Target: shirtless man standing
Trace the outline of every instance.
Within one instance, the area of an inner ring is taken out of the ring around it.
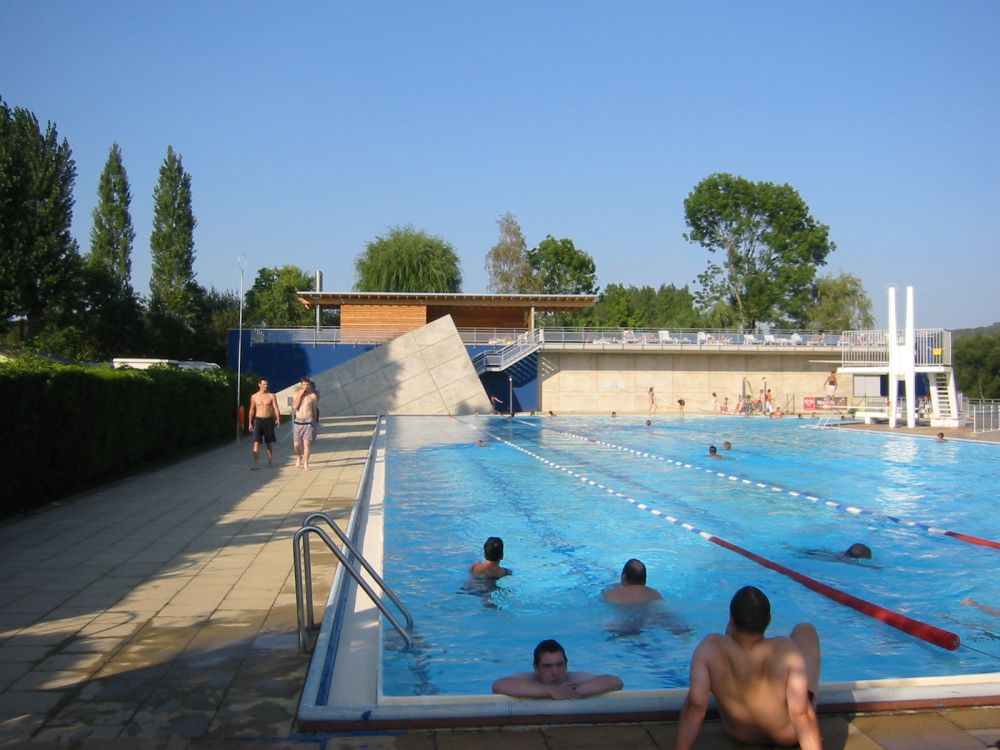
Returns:
[[[280,423],[280,414],[276,397],[269,389],[269,382],[265,379],[260,379],[258,392],[251,396],[248,420],[248,431],[253,432],[253,464],[252,469],[258,469],[260,442],[266,442],[268,457],[268,466],[272,465],[273,455],[273,445],[276,441],[275,429]]]
[[[657,590],[646,585],[647,574],[645,565],[639,560],[634,558],[627,561],[623,568],[620,578],[620,585],[614,586],[604,591],[603,595],[606,600],[619,604],[637,604],[662,599],[662,595]]]
[[[302,377],[300,389],[295,393],[292,401],[293,417],[293,444],[296,455],[296,467],[302,466],[303,470],[308,470],[312,444],[316,436],[316,430],[319,418],[319,410],[318,405],[319,397],[311,380]]]
[[[826,379],[824,385],[828,397],[832,397],[836,395],[837,389],[837,379],[835,371],[831,371],[830,375]]]
[[[522,672],[498,679],[492,686],[493,693],[522,698],[549,698],[559,700],[583,698],[622,689],[623,685],[621,679],[613,675],[594,675],[589,673],[568,671],[568,661],[564,649],[557,641],[549,639],[541,642],[535,647],[533,659],[534,672]]]
[[[715,697],[724,729],[736,741],[751,744],[799,745],[802,750],[821,750],[821,739],[813,701],[818,686],[820,665],[820,647],[816,629],[806,622],[795,626],[790,637],[764,638],[764,632],[770,621],[770,602],[759,589],[748,585],[735,593],[730,605],[730,618],[725,635],[711,634],[705,637],[693,653],[690,674],[690,687],[680,715],[675,750],[689,750],[697,736],[707,710],[710,692]]]

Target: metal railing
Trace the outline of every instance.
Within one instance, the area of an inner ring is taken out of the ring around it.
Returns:
[[[633,346],[640,345],[662,347],[682,346],[707,347],[836,347],[842,345],[841,334],[794,331],[775,331],[766,334],[754,331],[711,329],[640,329],[592,327],[558,328],[542,328],[547,343],[560,344],[580,344],[589,346],[614,345]],[[338,327],[305,327],[301,328],[251,328],[251,345],[278,344],[339,345],[377,344],[385,343],[413,329],[381,327],[342,329]],[[522,328],[458,328],[463,344],[487,346],[510,346],[532,329]]]
[[[965,413],[972,423],[973,434],[1000,431],[1000,400],[992,399],[967,399]]]
[[[861,330],[859,331],[845,331],[840,338],[839,344],[842,350],[842,359],[844,366],[886,366],[889,362],[889,346],[893,341],[892,332],[887,330]],[[914,332],[914,358],[916,366],[951,365],[951,332],[943,329],[919,329]],[[895,343],[900,344],[904,343],[904,331],[898,330],[895,336]]]
[[[342,570],[349,574],[399,633],[409,648],[413,644],[411,632],[414,625],[412,615],[397,596],[368,562],[350,539],[326,513],[318,512],[309,515],[304,519],[302,527],[293,535],[293,551],[299,648],[303,652],[308,650],[307,630],[316,628],[313,603],[311,553],[309,543],[309,535],[318,536],[338,559]],[[355,567],[354,560],[358,561],[403,615],[406,621],[405,627]],[[375,441],[373,440],[368,452],[362,471],[363,478],[355,497],[355,508],[361,500],[370,481]],[[315,521],[324,521],[347,549],[346,553],[338,546],[327,532],[315,525]],[[381,418],[376,425],[376,435],[381,424]]]
[[[512,343],[499,350],[482,352],[473,359],[473,365],[477,373],[481,374],[487,371],[501,371],[514,364],[539,349],[544,342],[544,329],[536,329],[519,334]]]
[[[315,629],[312,591],[311,558],[307,535],[313,533],[320,537],[337,557],[346,570],[403,637],[409,647],[413,644],[409,632],[414,625],[411,613],[344,533],[326,513],[316,512],[306,517],[302,526],[293,537],[296,591],[300,650],[306,650],[306,628]],[[406,623],[405,628],[353,565],[351,555],[361,565],[404,616]],[[350,557],[337,547],[330,536],[312,522],[319,520],[324,521],[336,535],[340,541],[350,551]]]
[[[546,327],[538,330],[544,331],[544,343],[555,347],[578,346],[588,349],[651,349],[696,348],[704,350],[747,349],[797,350],[840,348],[844,366],[886,366],[889,360],[889,343],[893,339],[892,332],[885,330],[864,330],[833,333],[773,329],[769,332],[715,329],[660,329],[589,327]],[[376,345],[385,343],[411,330],[391,327],[350,328],[346,330],[336,327],[305,327],[301,328],[255,328],[251,330],[251,344]],[[951,333],[943,329],[919,329],[915,332],[914,353],[917,366],[951,365]],[[509,347],[516,345],[533,332],[528,328],[458,328],[463,343],[467,345]],[[897,331],[895,339],[901,343],[903,332]]]
[[[635,347],[670,348],[674,347],[723,348],[729,347],[778,348],[835,347],[840,345],[840,334],[813,332],[773,330],[769,332],[716,329],[657,329],[593,328],[555,328],[545,327],[545,344],[583,345],[588,348],[614,347],[629,348]]]

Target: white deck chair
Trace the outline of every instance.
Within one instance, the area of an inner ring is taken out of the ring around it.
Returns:
[[[747,333],[749,334],[744,334],[744,345],[757,345],[761,343],[752,333]]]

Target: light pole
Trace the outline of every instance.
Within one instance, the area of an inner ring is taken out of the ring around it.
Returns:
[[[242,345],[242,333],[243,317],[244,295],[244,276],[246,264],[246,255],[244,252],[238,259],[240,270],[239,305],[238,342],[236,400],[236,410],[237,418],[236,441],[239,445],[242,427],[242,416],[240,412],[241,402]]]
[[[509,386],[509,412],[512,417],[514,413],[513,407],[512,392],[512,376],[508,374]]]

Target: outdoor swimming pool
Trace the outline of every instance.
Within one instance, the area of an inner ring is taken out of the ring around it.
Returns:
[[[628,691],[686,687],[691,650],[704,634],[724,630],[730,596],[742,584],[758,585],[772,600],[772,634],[786,634],[797,621],[814,621],[823,640],[823,683],[1000,672],[1000,618],[967,601],[1000,610],[1000,587],[995,574],[1000,550],[941,534],[944,529],[991,541],[1000,538],[992,491],[1000,468],[1000,449],[994,446],[834,429],[804,429],[807,421],[734,418],[657,418],[650,428],[639,418],[560,417],[538,419],[390,417],[384,514],[384,576],[414,614],[416,646],[407,652],[391,628],[385,628],[382,692],[398,696],[488,694],[495,677],[530,668],[531,649],[540,639],[554,637],[564,643],[573,668],[620,674]],[[957,635],[962,643],[954,652],[895,629],[686,528],[683,523],[827,587]],[[643,613],[602,602],[600,592],[617,581],[622,564],[632,556],[646,562],[650,584],[664,593],[664,611]],[[468,591],[466,572],[491,534],[505,539],[506,565],[515,571],[490,590]],[[875,550],[872,561],[846,561],[836,554],[859,541]],[[727,461],[706,458],[707,446],[733,440]]]

